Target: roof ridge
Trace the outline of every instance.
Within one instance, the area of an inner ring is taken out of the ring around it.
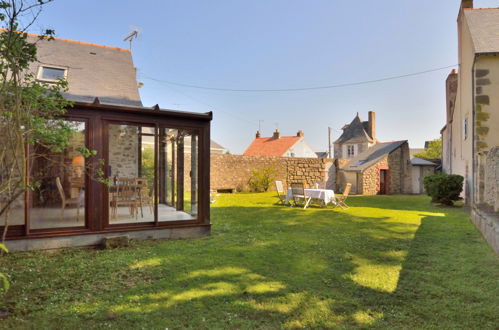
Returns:
[[[50,39],[67,42],[72,43],[85,45],[98,47],[122,51],[131,52],[131,50],[117,47],[103,45],[85,42],[67,39],[60,38],[56,37],[51,37]],[[43,36],[39,34],[30,33],[26,32],[19,32],[21,33],[25,33],[30,36],[37,37]],[[7,29],[1,28],[0,27],[0,31],[7,31]],[[20,31],[15,31],[18,32]]]

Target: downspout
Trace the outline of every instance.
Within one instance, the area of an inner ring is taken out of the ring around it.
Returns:
[[[471,75],[472,73],[472,126],[471,124],[472,130],[472,155],[471,174],[472,172],[471,179],[470,204],[471,207],[475,201],[475,171],[476,167],[475,162],[476,162],[475,151],[475,127],[476,123],[475,108],[475,67],[476,61],[478,54],[475,54],[474,57]]]

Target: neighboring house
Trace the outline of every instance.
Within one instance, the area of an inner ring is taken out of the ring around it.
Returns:
[[[425,148],[410,148],[410,156],[412,157],[416,154],[418,154],[422,152],[424,152]]]
[[[358,113],[351,123],[346,125],[342,128],[343,132],[341,136],[334,142],[334,158],[353,158],[355,157],[377,143],[376,137],[375,135],[376,131],[375,112],[369,110],[368,117],[368,121],[362,121],[360,118]]]
[[[424,177],[428,175],[434,174],[436,169],[439,165],[439,164],[417,157],[411,157],[412,173],[412,179],[411,177],[412,185],[412,194],[422,194],[426,192],[424,186]]]
[[[304,134],[301,130],[297,132],[296,136],[281,136],[279,131],[277,128],[272,137],[261,137],[260,131],[257,131],[255,139],[253,141],[243,154],[249,156],[266,156],[289,157],[318,158],[317,154],[312,149],[304,140]]]
[[[347,183],[352,183],[351,193],[356,194],[372,195],[381,194],[392,194],[411,193],[411,168],[408,141],[400,141],[381,143],[376,144],[352,158],[347,160],[340,160],[337,178],[337,187],[338,191],[342,191]]]
[[[227,153],[228,150],[227,149],[216,142],[212,140],[210,142],[210,150],[211,154],[223,154]]]
[[[61,78],[68,80],[69,90],[63,95],[74,103],[61,118],[73,124],[74,132],[69,139],[67,148],[61,152],[53,152],[43,157],[33,158],[28,154],[27,169],[36,180],[40,177],[40,188],[29,191],[12,205],[6,243],[10,250],[46,249],[70,246],[97,245],[110,236],[119,235],[133,239],[191,237],[206,235],[210,233],[210,197],[209,193],[210,175],[210,148],[220,152],[221,147],[210,140],[210,125],[212,113],[195,113],[162,109],[157,105],[153,107],[142,107],[131,54],[129,50],[56,38],[52,41],[42,40],[37,42],[39,63],[32,64],[31,70],[39,80],[50,84]],[[97,152],[96,159],[85,159],[79,151],[84,146]],[[95,179],[101,173],[110,179],[110,185],[105,185]],[[3,219],[0,219],[0,231],[4,231]],[[31,41],[36,41],[36,36],[30,35]],[[0,194],[0,205],[4,202]]]
[[[499,210],[499,70],[499,8],[473,9],[473,0],[462,0],[458,16],[458,48],[459,70],[451,73],[446,80],[447,102],[447,123],[441,131],[443,142],[443,170],[448,173],[459,174],[465,177],[464,194],[465,202],[471,206],[472,216],[475,223],[495,250],[499,252],[499,220],[497,214]],[[496,212],[493,217],[489,211]]]

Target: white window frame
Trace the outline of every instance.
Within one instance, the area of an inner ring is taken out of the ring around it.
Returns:
[[[66,67],[54,65],[41,65],[38,67],[37,78],[35,78],[39,81],[46,82],[56,82],[60,79],[52,79],[42,78],[43,69],[45,68],[54,69],[64,70],[64,78],[62,79],[66,80],[67,78],[67,76],[68,68]]]
[[[355,157],[355,145],[347,145],[346,147],[347,158],[351,158]],[[351,149],[351,154],[350,151],[350,147]]]

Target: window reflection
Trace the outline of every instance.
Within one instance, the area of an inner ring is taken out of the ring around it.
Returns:
[[[85,226],[85,157],[77,150],[85,146],[85,122],[70,121],[74,132],[69,138],[69,146],[63,152],[51,152],[40,145],[34,148],[35,156],[32,167],[32,182],[39,182],[40,186],[31,193],[30,227],[34,229]]]

